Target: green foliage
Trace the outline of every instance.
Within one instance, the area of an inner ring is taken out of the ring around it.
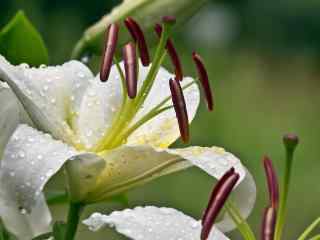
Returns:
[[[19,11],[13,18],[0,32],[0,54],[4,55],[9,61],[13,64],[27,63],[33,66],[37,66],[43,64],[48,64],[48,53],[42,38],[41,36],[30,22],[22,11]]]
[[[182,1],[170,0],[127,0],[115,8],[112,12],[105,16],[86,31],[83,36],[77,44],[73,52],[73,58],[79,58],[86,53],[89,52],[100,55],[103,46],[102,42],[104,37],[107,26],[112,23],[124,20],[127,16],[131,16],[141,24],[141,26],[145,32],[153,32],[154,23],[160,22],[163,16],[168,15],[168,9],[170,9],[170,15],[177,17],[177,23],[183,23],[199,9],[208,0],[186,0]],[[120,31],[119,41],[121,45],[130,39],[127,31]],[[154,34],[150,34],[148,35],[154,36]]]
[[[0,222],[0,240],[16,240],[16,238],[5,229],[4,225]]]
[[[46,234],[42,234],[32,239],[33,240],[46,240],[51,237],[52,237],[52,233],[44,233]]]
[[[53,235],[55,240],[64,240],[65,236],[66,228],[66,223],[59,221],[55,222],[55,223],[53,227]]]

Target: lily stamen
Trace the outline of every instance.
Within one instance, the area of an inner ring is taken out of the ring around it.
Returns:
[[[182,81],[183,77],[183,72],[181,62],[178,54],[174,46],[173,42],[170,38],[167,40],[166,47],[167,51],[170,57],[172,63],[175,69],[175,73],[176,77],[177,80]],[[160,37],[162,32],[162,28],[161,25],[157,24],[155,26],[155,30],[158,36],[159,37]]]
[[[274,207],[270,206],[271,207],[267,207],[264,212],[262,224],[261,237],[262,240],[273,240],[275,231],[276,217],[276,210]]]
[[[239,174],[235,172],[234,168],[231,168],[230,170],[225,173],[215,186],[211,194],[209,202],[207,207],[202,218],[202,225],[203,227],[201,233],[201,240],[206,240],[208,237],[215,221],[219,213],[223,207],[232,190],[236,184],[239,179]]]
[[[211,89],[209,80],[207,72],[203,61],[199,54],[193,52],[192,57],[197,69],[199,77],[205,96],[207,104],[209,111],[212,111],[214,107],[214,103],[213,94]]]
[[[108,80],[114,55],[118,38],[119,27],[117,23],[112,23],[108,28],[106,32],[106,37],[104,50],[103,55],[100,72],[100,78],[103,82]]]
[[[272,207],[276,209],[277,209],[279,200],[279,189],[277,177],[271,160],[269,157],[265,156],[263,160],[265,171],[267,179],[268,188],[270,197],[270,202]]]
[[[170,85],[170,89],[172,97],[172,100],[178,122],[182,141],[185,143],[189,142],[190,136],[189,127],[189,123],[186,105],[185,100],[183,93],[183,91],[180,84],[177,80],[170,79],[169,83]]]
[[[139,25],[133,18],[129,17],[124,21],[124,22],[132,37],[134,39],[138,46],[140,58],[143,66],[148,66],[150,63],[150,58],[146,41],[142,30]]]
[[[126,83],[128,96],[132,99],[136,97],[137,91],[137,67],[136,50],[135,46],[133,43],[129,43],[123,47],[123,55],[125,71]]]

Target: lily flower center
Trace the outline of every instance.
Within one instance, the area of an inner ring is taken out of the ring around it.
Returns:
[[[162,24],[156,24],[155,31],[160,39],[152,60],[151,61],[144,35],[138,23],[133,19],[128,17],[124,22],[133,40],[126,44],[122,49],[122,55],[124,66],[124,72],[116,56],[119,27],[117,23],[112,24],[107,28],[104,52],[101,65],[100,74],[100,78],[102,82],[108,81],[109,76],[111,69],[111,65],[114,63],[117,69],[122,84],[122,102],[120,107],[113,119],[111,126],[106,127],[101,139],[93,146],[86,150],[101,153],[117,147],[125,143],[130,135],[136,130],[144,124],[162,113],[171,109],[175,110],[182,141],[189,142],[189,125],[186,104],[183,92],[195,83],[195,81],[189,82],[182,87],[180,83],[183,79],[183,73],[179,57],[170,38],[170,34],[176,18],[167,16],[163,18]],[[175,79],[168,79],[168,84],[170,87],[171,94],[138,119],[136,117],[139,110],[143,108],[145,102],[153,86],[162,64],[167,54],[168,54],[175,69]],[[203,86],[208,105],[209,110],[213,109],[213,99],[204,65],[199,55],[193,53],[193,59],[198,71],[200,82]],[[139,60],[148,70],[145,79],[138,79],[139,71]],[[137,81],[142,81],[139,86]]]

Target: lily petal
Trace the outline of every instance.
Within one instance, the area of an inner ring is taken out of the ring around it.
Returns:
[[[106,226],[115,227],[118,232],[134,240],[152,239],[163,240],[173,239],[194,240],[200,239],[201,225],[200,221],[198,221],[173,208],[160,208],[152,206],[148,206],[144,207],[137,207],[133,209],[126,209],[122,211],[116,211],[108,215],[103,215],[99,213],[95,213],[89,218],[82,222],[88,226],[91,231],[96,231]],[[213,240],[217,239],[221,240],[225,240],[229,239],[221,232],[217,228],[213,227],[208,240]]]
[[[108,134],[108,128],[112,127],[113,120],[117,113],[119,112],[123,96],[120,75],[115,65],[113,65],[110,72],[109,78],[107,82],[101,82],[99,75],[92,81],[75,108],[78,117],[73,122],[77,133],[87,148],[94,146],[103,136],[102,134]],[[166,147],[175,141],[180,135],[179,129],[174,110],[171,109],[163,112],[136,130],[128,139],[128,144],[150,144],[157,147]],[[166,70],[161,67],[157,75],[153,86],[141,109],[132,121],[133,126],[137,121],[165,99],[171,96],[169,85],[169,79],[175,77]],[[185,90],[185,96],[190,122],[194,117],[199,104],[199,90],[196,84],[193,84]],[[138,90],[141,87],[146,77],[151,66],[145,67],[139,62]],[[182,86],[189,84],[193,79],[188,77],[182,82]],[[171,97],[164,106],[172,105]],[[124,65],[121,61],[120,66],[124,72]]]
[[[240,176],[240,183],[234,191],[233,196],[237,202],[239,200],[238,206],[244,217],[248,216],[252,209],[255,199],[256,189],[252,178],[238,158],[220,148],[212,147],[213,148],[192,147],[184,149],[165,149],[155,148],[149,145],[129,146],[124,145],[116,149],[106,152],[103,157],[105,160],[104,170],[96,171],[96,180],[93,188],[85,191],[79,188],[80,193],[76,194],[82,197],[80,200],[90,203],[97,202],[107,199],[112,196],[126,191],[132,188],[148,182],[161,176],[185,169],[192,166],[196,166],[203,170],[210,175],[218,179],[233,166]],[[68,174],[79,175],[76,161],[71,161],[66,165]],[[226,215],[220,225],[227,231],[234,227]],[[85,167],[81,171],[85,177],[85,171],[90,168]]]
[[[122,89],[120,75],[115,65],[114,64],[111,68],[108,81],[102,83],[98,75],[90,84],[79,101],[78,100],[75,106],[75,110],[78,116],[73,122],[75,130],[80,138],[82,143],[88,148],[92,147],[96,143],[103,137],[103,134],[107,132],[120,108],[122,101]],[[123,69],[123,64],[121,64],[121,65]]]
[[[7,85],[6,83],[0,82],[0,117],[1,115],[0,122],[0,127],[1,131],[0,140],[0,160],[3,153],[4,148],[8,141],[10,137],[18,125],[23,122],[26,123],[30,122],[30,120],[25,112],[19,103],[15,96]]]
[[[128,140],[128,144],[148,144],[157,147],[165,148],[175,142],[180,135],[179,128],[174,109],[170,109],[163,112],[137,129],[134,133],[129,136]],[[174,75],[170,73],[164,68],[160,68],[157,76],[149,94],[143,105],[144,106],[137,114],[133,122],[134,123],[168,97],[170,97],[169,101],[163,106],[168,106],[172,105],[171,94],[169,84],[169,80],[174,78]],[[184,90],[184,94],[188,113],[189,122],[191,122],[194,118],[199,105],[200,97],[199,89],[197,84],[193,84]],[[150,67],[146,67],[140,66],[139,73],[145,78]],[[182,87],[183,87],[191,83],[193,79],[189,77],[185,77],[182,82]]]
[[[0,205],[0,215],[8,229],[22,239],[30,239],[34,236],[48,230],[48,225],[50,222],[50,214],[44,200],[42,190],[48,180],[60,169],[64,162],[76,154],[74,150],[63,143],[52,139],[50,135],[42,133],[26,125],[19,125],[6,146],[1,164],[0,175],[1,190]]]
[[[71,61],[61,66],[51,67],[30,68],[25,64],[14,66],[7,62],[5,58],[0,55],[0,79],[6,81],[25,108],[32,120],[40,130],[51,133],[55,137],[70,143],[71,130],[68,121],[70,117],[72,102],[72,98],[78,96],[87,87],[89,79],[93,77],[89,69],[81,63],[76,61]]]

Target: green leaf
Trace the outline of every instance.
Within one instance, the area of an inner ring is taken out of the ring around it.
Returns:
[[[53,235],[55,240],[64,240],[65,236],[66,228],[66,223],[65,223],[61,221],[57,221],[57,223],[56,221],[53,227]]]
[[[67,191],[49,191],[45,193],[47,204],[51,205],[58,204],[62,204],[68,202],[69,199]]]
[[[15,16],[0,32],[0,54],[4,56],[13,64],[28,63],[29,65],[36,66],[43,64],[48,64],[48,53],[42,38],[40,35],[22,11],[19,11]]]
[[[50,232],[51,233],[45,233],[38,236],[32,239],[33,240],[46,240],[54,235]]]
[[[80,58],[88,52],[100,55],[103,46],[102,42],[104,37],[104,33],[108,25],[114,22],[119,22],[123,20],[129,15],[139,22],[146,34],[146,38],[150,38],[149,42],[153,40],[155,34],[151,33],[155,23],[160,21],[163,15],[174,15],[177,19],[177,24],[181,24],[191,17],[197,10],[207,2],[207,0],[133,0],[124,0],[123,3],[113,9],[111,13],[105,16],[99,21],[85,31],[83,37],[80,39],[75,48],[72,55],[73,58]],[[120,46],[129,40],[129,35],[123,28],[119,37]]]
[[[114,196],[110,198],[110,200],[121,204],[122,205],[127,208],[129,207],[129,200],[126,194],[121,194]]]
[[[8,232],[2,222],[0,220],[0,240],[16,240],[16,239],[12,234]]]

